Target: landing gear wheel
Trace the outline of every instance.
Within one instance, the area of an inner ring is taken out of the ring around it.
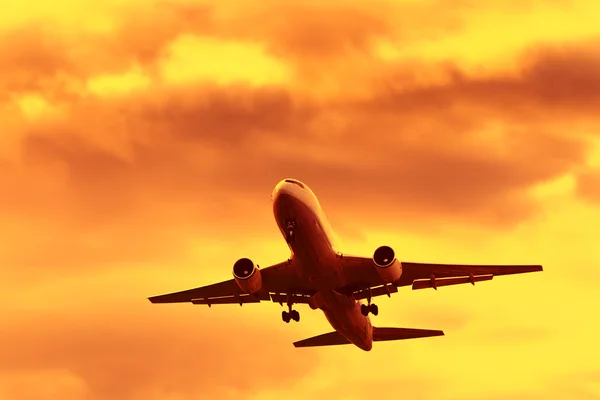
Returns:
[[[364,316],[368,316],[370,309],[369,311],[369,306],[365,305],[366,304],[361,304],[361,314]]]
[[[368,316],[370,313],[377,317],[378,313],[378,306],[374,304],[361,304],[361,314],[364,316]]]
[[[297,322],[301,321],[300,320],[300,316],[298,311],[296,310],[292,310],[290,314],[291,318],[292,319]]]
[[[371,304],[368,311],[375,316],[379,315],[378,314],[378,306],[374,304]]]
[[[289,323],[291,315],[286,311],[282,311],[282,319],[285,323]]]

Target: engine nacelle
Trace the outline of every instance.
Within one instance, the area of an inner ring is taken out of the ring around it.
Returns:
[[[243,292],[249,294],[257,294],[262,288],[262,279],[260,270],[249,258],[241,258],[234,264],[233,271],[234,280]]]
[[[387,283],[391,283],[396,281],[402,276],[402,264],[396,259],[394,250],[388,246],[381,246],[375,250],[373,257],[373,261],[376,267],[376,269],[381,278]]]

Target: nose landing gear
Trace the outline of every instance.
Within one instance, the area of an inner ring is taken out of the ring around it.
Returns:
[[[295,230],[297,226],[295,219],[287,219],[285,225],[285,234],[286,242],[289,244],[294,242],[295,240]]]

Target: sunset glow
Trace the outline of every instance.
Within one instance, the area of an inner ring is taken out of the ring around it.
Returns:
[[[600,257],[600,3],[587,0],[488,0],[274,1],[114,0],[99,2],[69,0],[43,1],[26,0],[5,6],[0,13],[0,189],[0,400],[59,399],[64,400],[313,399],[557,400],[600,399],[599,295]],[[414,291],[407,287],[381,301],[373,325],[444,330],[446,336],[376,344],[368,354],[352,346],[296,350],[291,342],[332,331],[322,313],[300,305],[301,323],[283,324],[278,303],[206,307],[188,304],[151,305],[146,297],[231,279],[234,261],[246,256],[262,267],[284,261],[290,253],[274,222],[270,194],[278,181],[289,176],[307,183],[316,194],[346,253],[369,257],[380,244],[392,246],[401,260],[426,262],[543,264],[545,272],[494,278],[491,282]]]

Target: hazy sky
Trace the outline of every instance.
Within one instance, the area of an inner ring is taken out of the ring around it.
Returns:
[[[0,400],[72,400],[305,399],[309,398],[479,400],[600,399],[599,295],[600,257],[600,7],[593,0],[545,0],[331,1],[252,1],[57,0],[12,2],[0,12]],[[545,272],[498,278],[485,283],[411,292],[410,287],[377,301],[381,311],[374,325],[445,330],[445,337],[376,344],[369,354],[351,346],[295,350],[291,342],[332,330],[322,313],[301,305],[302,323],[283,324],[278,304],[235,306],[151,305],[146,297],[230,279],[234,261],[247,256],[263,267],[283,260],[290,254],[273,221],[270,197],[274,185],[285,176],[302,180],[315,191],[347,253],[370,255],[378,245],[392,245],[401,260],[460,263],[542,263]]]

